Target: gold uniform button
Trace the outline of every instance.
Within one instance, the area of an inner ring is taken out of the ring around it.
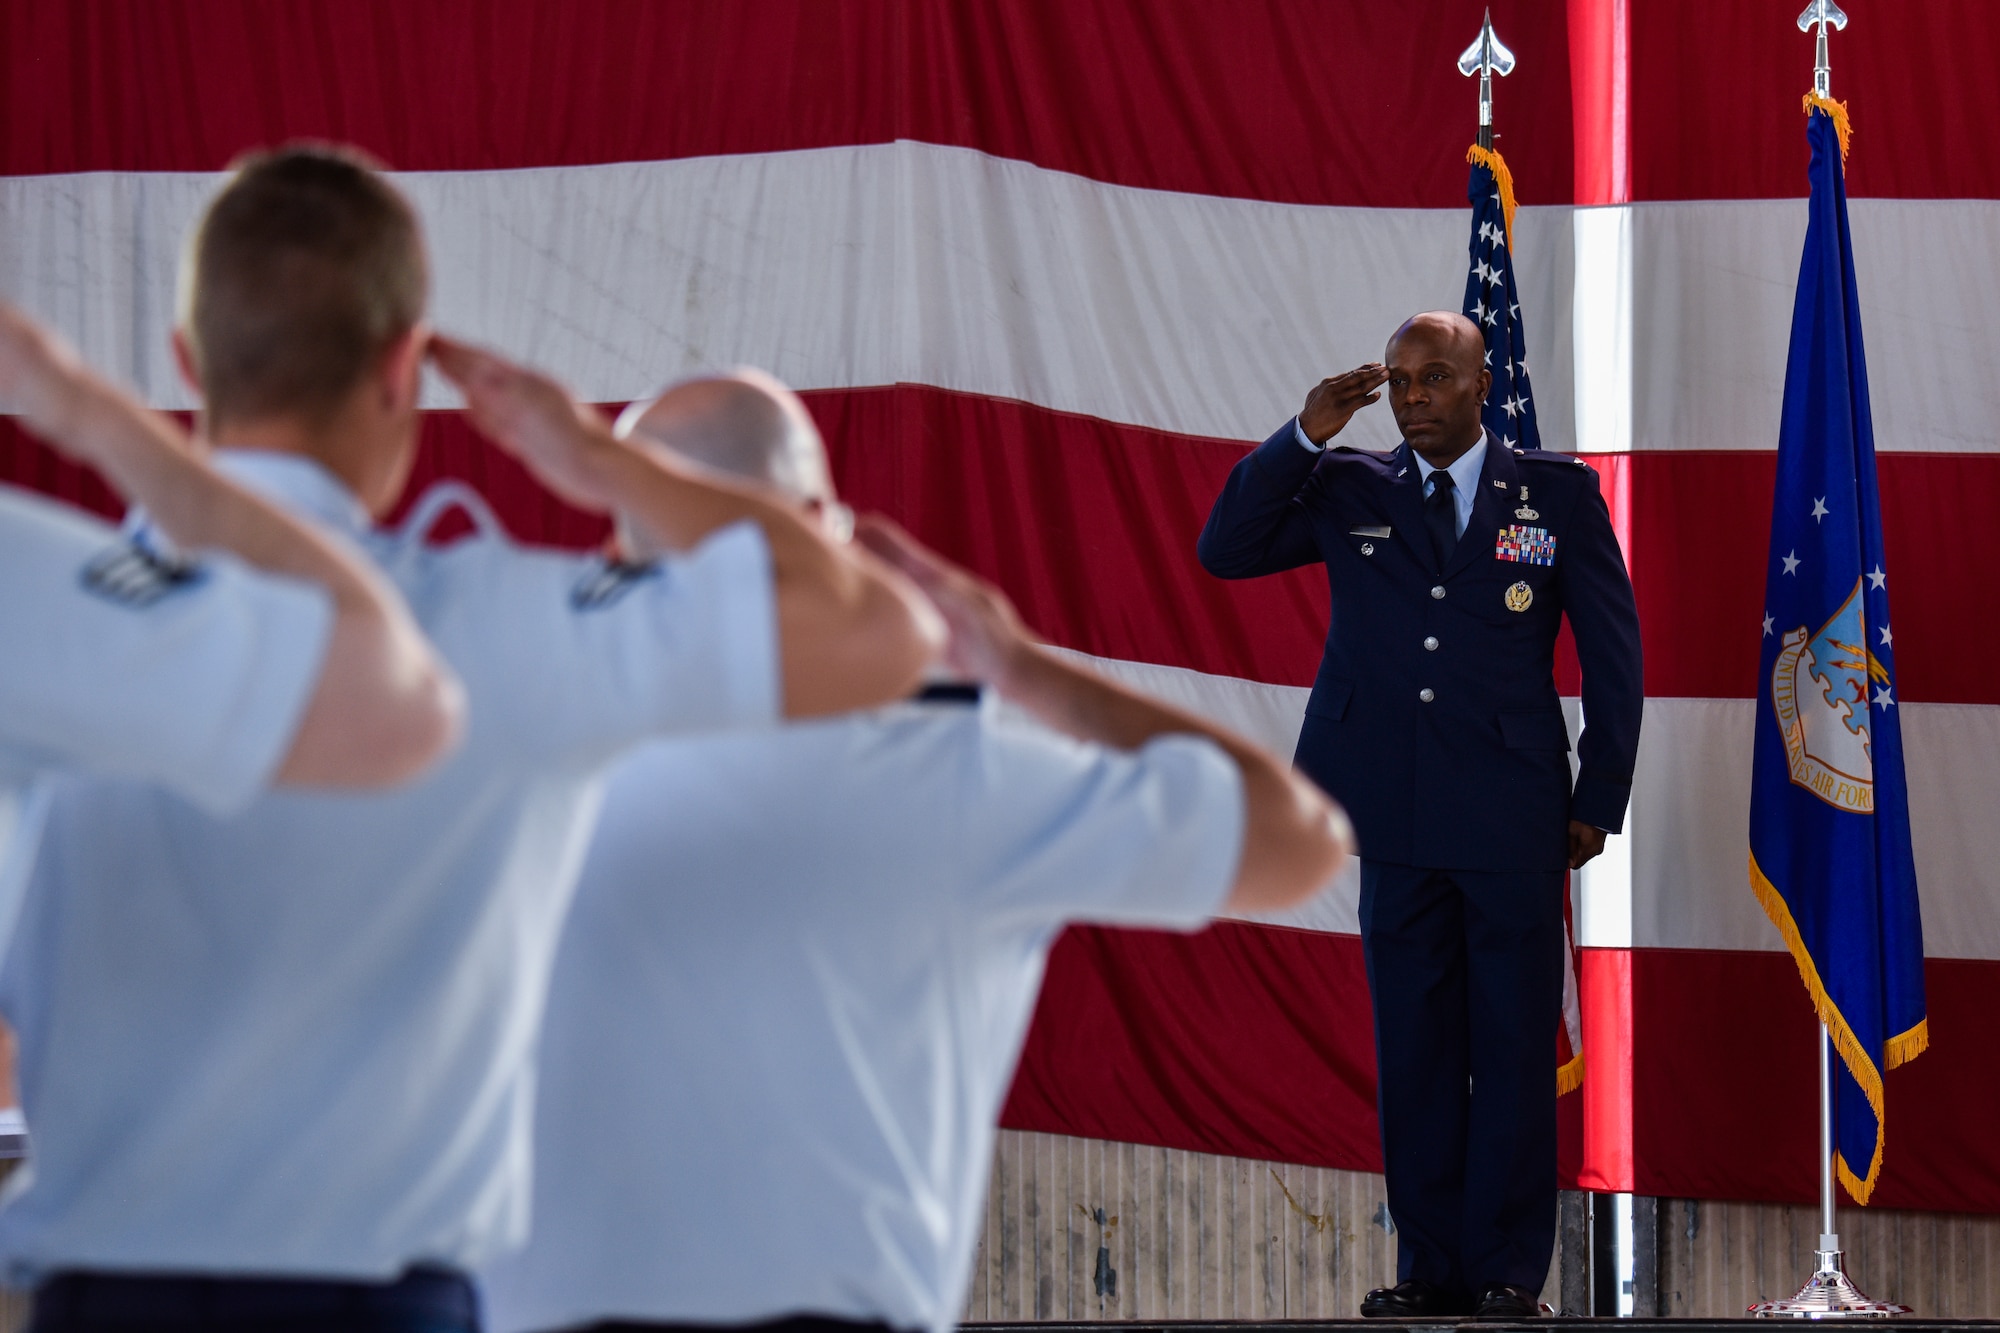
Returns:
[[[1445,597],[1446,591],[1442,585],[1437,585],[1430,588],[1430,594],[1433,599],[1441,599]]]
[[[1419,691],[1419,698],[1422,702],[1429,703],[1433,701],[1435,697],[1434,691],[1430,688],[1426,687]]]
[[[1433,636],[1427,636],[1423,642],[1424,648],[1428,651],[1436,651],[1439,646],[1439,640]]]

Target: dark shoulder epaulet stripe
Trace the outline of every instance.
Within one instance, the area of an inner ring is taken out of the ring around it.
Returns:
[[[912,696],[912,701],[917,703],[968,705],[977,704],[982,696],[982,686],[973,682],[934,682],[925,685]]]

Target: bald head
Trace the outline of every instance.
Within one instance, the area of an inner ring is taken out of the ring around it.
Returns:
[[[724,473],[768,485],[801,502],[832,504],[834,493],[823,442],[805,406],[789,388],[763,371],[743,369],[681,381],[649,402],[634,404],[618,421],[619,435],[668,447],[684,457]]]
[[[1484,339],[1477,325],[1458,312],[1436,311],[1415,315],[1398,328],[1388,342],[1385,357],[1389,401],[1405,441],[1435,468],[1449,466],[1482,439],[1481,413],[1492,379],[1486,368]]]
[[[1426,349],[1452,358],[1470,373],[1483,369],[1485,352],[1484,338],[1478,326],[1467,316],[1455,311],[1431,311],[1413,315],[1390,336],[1384,364],[1395,365],[1398,345],[1406,339],[1417,339]]]

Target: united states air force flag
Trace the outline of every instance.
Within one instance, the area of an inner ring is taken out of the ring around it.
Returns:
[[[1884,1071],[1918,1055],[1927,1046],[1921,929],[1909,825],[1889,601],[1889,572],[1883,554],[1869,398],[1844,192],[1845,107],[1808,97],[1811,208],[1794,310],[1782,412],[1760,666],[1750,830],[1750,882],[1783,937],[1841,1058],[1835,1065],[1835,1169],[1856,1201],[1866,1203],[1881,1170],[1884,1139]]]
[[[1529,378],[1526,339],[1511,257],[1511,226],[1515,209],[1510,172],[1497,152],[1474,145],[1467,156],[1471,165],[1468,195],[1472,208],[1472,229],[1463,313],[1479,325],[1485,341],[1486,367],[1494,377],[1482,415],[1483,424],[1507,447],[1542,448]]]

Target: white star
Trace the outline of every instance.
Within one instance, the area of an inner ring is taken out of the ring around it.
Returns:
[[[1490,348],[1484,351],[1483,356],[1484,365],[1489,369],[1492,364],[1492,354]]]
[[[1825,496],[1816,497],[1811,515],[1815,519],[1816,523],[1822,520],[1830,512],[1825,505]]]
[[[1502,439],[1503,447],[1510,449],[1515,445],[1515,438],[1508,436]]]
[[[1529,405],[1530,399],[1524,396],[1517,395],[1517,400],[1520,406],[1524,410]]]
[[[1794,551],[1783,557],[1783,573],[1789,575],[1795,574],[1800,562]]]
[[[1882,646],[1889,647],[1893,647],[1893,638],[1890,627],[1885,623],[1880,629],[1880,641]]]
[[[1476,260],[1471,271],[1480,281],[1484,285],[1491,285],[1498,275],[1481,260]]]
[[[1510,419],[1515,417],[1518,414],[1519,408],[1517,400],[1513,398],[1509,398],[1501,404],[1502,408]]]
[[[1773,617],[1767,613],[1764,616],[1762,622],[1762,632],[1764,636],[1770,636],[1773,632]]]
[[[1496,191],[1492,196],[1492,200],[1495,205],[1500,205],[1504,206],[1501,195]]]
[[[1529,374],[1529,366],[1524,357],[1516,363],[1516,372],[1519,377],[1526,378]]]
[[[1868,573],[1871,588],[1886,590],[1886,574],[1878,565],[1876,569]]]
[[[1495,248],[1503,248],[1505,244],[1505,235],[1503,229],[1495,228],[1491,237],[1490,244]]]
[[[1887,686],[1880,686],[1873,701],[1876,706],[1885,709],[1893,707],[1895,703]]]
[[[1497,323],[1499,313],[1497,309],[1486,312],[1483,317],[1482,322],[1490,327]]]
[[[1518,302],[1511,304],[1509,311],[1510,318],[1518,318],[1520,309]]]
[[[1490,223],[1482,222],[1478,230],[1478,234],[1481,239],[1490,241],[1493,229]]]
[[[1472,316],[1477,320],[1484,320],[1488,312],[1482,301],[1476,299]]]

